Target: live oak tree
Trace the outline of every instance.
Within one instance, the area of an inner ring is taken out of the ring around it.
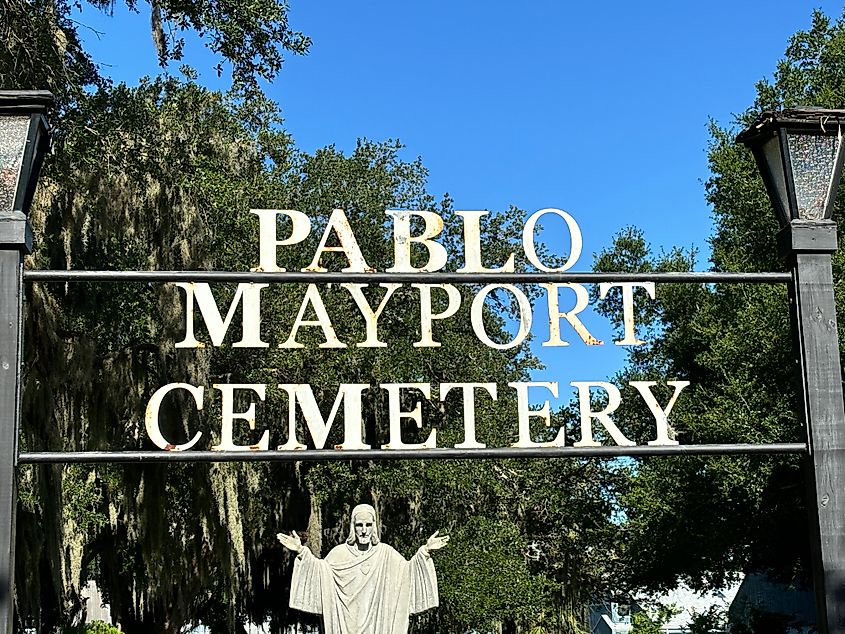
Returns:
[[[629,585],[656,589],[674,586],[680,578],[695,587],[721,586],[737,572],[763,570],[787,582],[806,583],[809,577],[809,544],[804,481],[799,457],[684,458],[640,460],[623,502],[621,551]],[[729,284],[713,286],[661,285],[655,309],[638,316],[653,327],[649,346],[633,350],[623,376],[642,378],[671,375],[692,381],[690,390],[672,413],[681,443],[752,443],[805,441],[805,434],[797,412],[795,357],[789,329],[789,310],[785,287]],[[707,184],[707,199],[712,204],[715,229],[710,241],[712,271],[783,271],[774,242],[778,227],[750,152],[734,142],[735,134],[761,111],[807,105],[835,108],[845,107],[845,20],[831,20],[817,11],[810,29],[794,34],[772,80],[758,82],[756,102],[728,129],[713,125],[709,156],[712,175]],[[595,265],[599,270],[664,271],[692,269],[697,253],[679,250],[654,255],[641,231],[629,228],[618,236],[612,248],[601,254]],[[841,342],[843,335],[843,287],[835,282]],[[833,256],[834,280],[842,279],[843,257],[841,250]],[[633,428],[648,421],[633,415],[628,422]],[[842,200],[840,196],[833,219],[842,220]]]
[[[31,216],[40,240],[37,265],[86,268],[204,265],[202,243],[210,233],[200,214],[211,188],[198,186],[185,193],[186,163],[195,176],[216,172],[256,174],[255,139],[233,115],[234,104],[222,105],[220,97],[169,82],[149,84],[136,91],[111,85],[81,46],[70,2],[4,0],[0,57],[0,85],[4,88],[48,88],[57,98],[54,126],[55,150],[48,159],[40,199]],[[23,446],[80,447],[85,437],[106,443],[120,433],[125,395],[108,389],[108,380],[125,369],[127,384],[144,376],[145,359],[155,351],[147,336],[149,316],[140,312],[150,304],[144,290],[64,289],[35,288],[30,292]],[[79,611],[77,590],[109,519],[134,543],[138,532],[121,521],[124,508],[104,493],[110,487],[132,487],[132,474],[122,471],[45,468],[23,472],[18,544],[18,609],[22,620],[47,631]],[[258,75],[270,79],[280,66],[282,51],[305,52],[309,40],[286,27],[286,4],[273,2],[240,7],[234,17],[226,4],[158,2],[151,8],[152,27],[161,60],[179,57],[181,42],[165,36],[190,26],[204,31],[223,60],[231,63],[240,114],[252,123],[268,120],[265,104],[253,98]],[[129,619],[140,604],[141,620],[156,619],[155,606],[144,606],[144,594],[124,583],[120,591],[134,594],[134,605],[117,609]],[[113,552],[122,573],[133,570],[118,541]],[[203,147],[186,146],[178,136],[192,129]],[[181,112],[202,114],[180,126],[168,125]],[[85,8],[109,10],[111,3],[93,3]],[[94,312],[106,315],[94,325],[90,317]],[[140,514],[136,519],[136,526],[146,524]],[[114,591],[116,606],[122,598]]]
[[[161,65],[182,60],[185,50],[185,35],[189,32],[197,36],[218,56],[220,70],[225,64],[230,72],[234,90],[241,98],[262,99],[259,80],[273,80],[282,67],[285,53],[306,54],[311,43],[309,36],[288,27],[288,4],[279,0],[251,1],[233,3],[217,0],[193,0],[189,2],[177,0],[126,0],[127,7],[134,11],[146,10],[150,19],[151,36]],[[106,81],[97,65],[82,47],[79,30],[85,24],[71,14],[73,8],[111,12],[116,4],[111,0],[89,0],[84,3],[61,0],[1,0],[0,5],[4,19],[0,27],[0,85],[48,89],[61,99],[80,97],[87,87],[101,85]]]
[[[370,463],[125,466],[22,467],[18,538],[17,607],[21,624],[52,632],[80,613],[79,587],[86,578],[96,580],[126,632],[174,632],[200,620],[219,632],[232,632],[245,621],[270,622],[274,632],[304,616],[285,611],[290,563],[272,537],[278,530],[305,529],[310,547],[322,551],[339,541],[350,505],[365,500],[377,506],[391,543],[406,552],[436,528],[452,531],[453,541],[439,560],[443,607],[415,622],[416,631],[576,631],[578,612],[590,594],[607,584],[613,528],[609,521],[624,468],[597,461],[505,463]],[[448,219],[444,242],[457,245],[460,229],[447,198],[438,203],[426,191],[423,164],[401,160],[398,144],[362,142],[348,157],[331,147],[307,155],[297,152],[279,125],[277,108],[260,95],[258,80],[273,78],[285,52],[305,52],[308,38],[288,28],[285,3],[153,2],[149,5],[152,32],[162,63],[180,58],[182,29],[199,31],[232,70],[234,91],[227,96],[209,91],[189,80],[147,79],[134,88],[112,84],[83,50],[69,4],[52,0],[2,0],[0,84],[4,88],[48,88],[58,96],[53,145],[31,215],[38,249],[27,265],[38,268],[108,269],[249,269],[257,258],[256,221],[249,208],[303,209],[323,222],[333,208],[344,208],[371,265],[383,271],[393,256],[383,211],[389,208],[436,209]],[[279,350],[274,339],[264,352],[209,346],[201,350],[177,350],[173,345],[184,334],[183,295],[175,286],[132,284],[35,284],[28,289],[22,450],[118,450],[146,446],[142,409],[152,393],[165,383],[310,383],[324,408],[341,382],[460,381],[520,380],[538,364],[524,347],[500,353],[480,344],[467,326],[443,329],[440,349],[414,349],[420,315],[401,306],[411,291],[403,288],[380,321],[381,337],[392,342],[388,349],[319,350],[319,331],[303,329],[304,350]],[[513,442],[514,399],[502,389],[498,404],[478,399],[478,439],[496,447]],[[189,398],[171,401],[161,417],[168,437],[182,443],[220,410],[212,399],[201,418]],[[501,263],[518,239],[519,210],[491,217],[484,227],[490,263]],[[364,325],[348,294],[329,288],[325,294],[339,333],[353,342],[364,338]],[[276,285],[266,291],[264,311],[289,322],[303,294],[300,287]],[[387,436],[380,392],[372,390],[365,405],[365,427],[374,444]],[[441,424],[461,407],[453,398],[443,410],[423,404],[446,444],[460,442],[462,429]],[[277,394],[261,406],[273,437],[286,435],[285,401]],[[279,264],[301,269],[316,247],[317,232],[298,250],[279,250]],[[507,304],[485,316],[491,334],[503,334]],[[235,440],[250,445],[258,436],[243,425]],[[215,288],[220,307],[232,300],[232,287]],[[95,2],[84,8],[108,10],[112,4]],[[335,428],[325,446],[340,440]]]

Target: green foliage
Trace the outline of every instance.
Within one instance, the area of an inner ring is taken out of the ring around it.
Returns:
[[[70,16],[71,4],[63,0],[3,0],[0,6],[4,18],[0,23],[0,86],[4,89],[48,89],[56,96],[60,106],[84,94],[86,86],[100,86],[104,82],[94,62],[82,48],[76,25]]]
[[[806,579],[809,558],[801,460],[789,457],[756,458],[748,457],[687,458],[639,460],[627,492],[621,497],[626,521],[619,551],[628,585],[653,589],[673,587],[681,577],[693,587],[719,586],[731,581],[738,572],[763,569],[783,579]],[[633,351],[621,380],[669,377],[692,382],[671,413],[677,437],[683,443],[746,443],[803,441],[806,435],[796,411],[796,383],[786,290],[782,287],[726,284],[713,286],[667,285],[659,288],[657,302],[637,316],[649,327],[651,343]],[[713,124],[709,158],[712,175],[707,184],[707,198],[713,208],[715,231],[711,239],[711,269],[717,271],[783,271],[775,243],[778,227],[750,152],[733,142],[737,128],[723,129]],[[756,103],[736,121],[740,127],[751,121],[761,109],[808,105],[842,107],[845,102],[845,20],[831,20],[817,11],[811,28],[793,36],[772,80],[759,82]],[[654,255],[641,231],[630,229],[620,234],[612,247],[597,258],[598,270],[658,271],[691,269],[695,254],[678,251]],[[644,412],[629,412],[625,427],[643,431],[649,422]],[[843,291],[838,281],[834,286],[840,314],[840,342],[845,334],[842,323]],[[841,280],[844,262],[841,251],[834,256],[834,280]],[[833,218],[842,219],[843,200],[840,196]],[[620,307],[609,304],[599,309],[611,315]]]
[[[232,77],[236,88],[256,92],[258,78],[272,81],[281,69],[284,51],[302,54],[307,52],[311,42],[307,36],[288,27],[288,3],[278,0],[252,0],[233,3],[216,0],[165,0],[149,1],[153,37],[161,65],[181,60],[185,43],[184,34],[189,31],[199,34],[213,52],[218,54],[232,66]],[[106,10],[113,6],[109,0],[91,0]],[[137,8],[137,0],[126,0],[131,8]]]
[[[219,55],[219,73],[227,65],[231,72],[234,93],[244,100],[252,102],[251,109],[273,107],[262,95],[259,80],[272,81],[281,69],[285,53],[306,54],[311,44],[309,36],[290,28],[288,21],[288,4],[281,0],[255,0],[233,3],[220,0],[126,0],[127,7],[133,11],[147,10],[150,17],[151,32],[161,67],[182,60],[186,34],[193,31],[213,53]],[[78,32],[80,22],[71,17],[72,6],[111,13],[114,8],[113,0],[90,0],[84,4],[65,0],[3,0],[1,5],[4,20],[0,25],[0,87],[7,89],[49,89],[57,96],[60,106],[85,96],[85,87],[102,87],[108,83],[97,65],[82,47]]]
[[[494,521],[483,517],[476,517],[452,531],[452,541],[460,544],[458,548],[447,548],[437,559],[439,577],[443,598],[454,624],[464,629],[473,628],[484,630],[493,628],[496,624],[508,619],[518,622],[530,622],[548,603],[548,585],[543,577],[531,574],[528,565],[529,546],[517,525],[505,520]]]
[[[658,605],[653,611],[641,611],[633,614],[631,620],[632,623],[631,634],[661,634],[663,631],[663,627],[678,611],[675,606]]]
[[[120,634],[121,630],[113,625],[100,621],[95,621],[89,624],[70,627],[66,627],[62,629],[62,634]]]
[[[725,632],[727,628],[727,610],[723,607],[715,605],[700,613],[694,613],[688,626],[689,634],[708,634]],[[763,632],[768,630],[759,630]]]

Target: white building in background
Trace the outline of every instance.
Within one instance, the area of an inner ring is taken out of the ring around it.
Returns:
[[[591,634],[628,634],[632,629],[632,615],[644,611],[648,613],[652,611],[652,606],[660,605],[673,608],[676,612],[660,630],[666,634],[688,634],[690,623],[695,615],[705,613],[714,607],[721,610],[726,614],[741,585],[737,583],[724,590],[705,593],[699,593],[683,585],[667,593],[634,597],[630,602],[621,602],[607,601],[594,604],[590,608],[589,626]]]

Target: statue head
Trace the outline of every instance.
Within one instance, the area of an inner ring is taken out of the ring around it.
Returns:
[[[378,544],[380,540],[380,533],[375,510],[371,505],[365,504],[360,504],[355,507],[352,512],[350,522],[350,532],[348,537],[346,543],[352,546],[356,545],[368,547],[370,545],[374,546]]]

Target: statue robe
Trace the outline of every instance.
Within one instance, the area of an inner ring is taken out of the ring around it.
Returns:
[[[422,546],[409,561],[387,544],[379,543],[363,553],[345,543],[332,549],[324,560],[316,557],[305,547],[295,559],[290,598],[290,607],[311,613],[322,614],[325,634],[407,634],[410,614],[415,614],[438,606],[439,600],[435,568],[427,550]]]

